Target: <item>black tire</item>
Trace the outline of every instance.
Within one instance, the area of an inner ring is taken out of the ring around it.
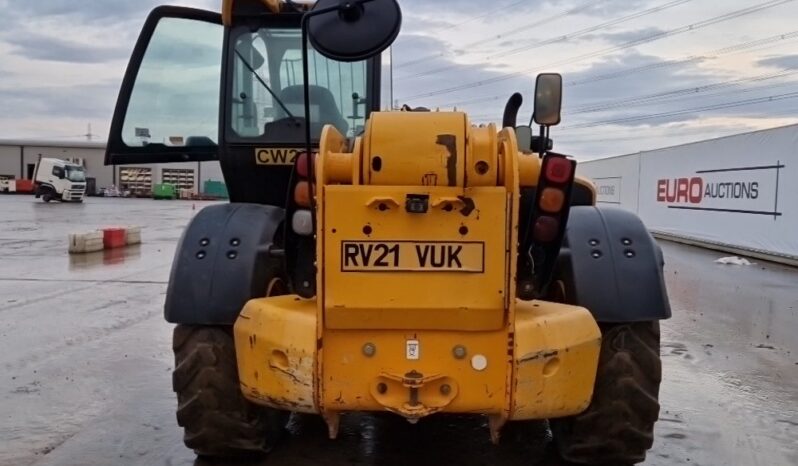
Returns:
[[[256,405],[246,400],[240,391],[233,336],[230,327],[177,325],[173,335],[173,348],[175,355],[175,369],[173,373],[173,388],[178,397],[177,422],[184,430],[184,444],[201,456],[222,457],[237,457],[267,454],[284,431],[289,416],[286,412]]]
[[[51,193],[47,192],[43,194],[42,198],[45,203],[49,203],[52,199]]]
[[[628,465],[643,462],[654,441],[653,429],[659,414],[658,394],[661,381],[660,336],[659,321],[624,324],[602,325],[603,338],[592,402],[585,412],[574,416],[550,421],[553,437],[562,458],[573,463],[597,465]]]

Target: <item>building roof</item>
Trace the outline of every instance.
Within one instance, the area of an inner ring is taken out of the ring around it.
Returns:
[[[106,149],[106,142],[102,141],[59,141],[47,140],[25,139],[0,139],[0,146],[14,146],[37,147],[62,148],[93,149]]]

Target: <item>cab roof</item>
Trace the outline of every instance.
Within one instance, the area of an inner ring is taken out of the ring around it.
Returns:
[[[237,12],[244,11],[255,11],[259,9],[276,14],[284,13],[289,3],[285,0],[223,0],[222,5],[222,18],[224,26],[231,26],[233,22],[233,17]],[[295,6],[306,9],[310,8],[317,2],[314,0],[294,0],[290,2]],[[288,11],[295,12],[292,7]]]

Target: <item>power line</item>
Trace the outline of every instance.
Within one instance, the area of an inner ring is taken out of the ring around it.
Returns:
[[[639,116],[624,118],[617,118],[581,123],[571,126],[567,126],[561,129],[565,131],[577,129],[590,128],[595,126],[620,122],[635,121],[670,116],[674,116],[695,111],[706,110],[714,110],[723,108],[741,106],[736,103],[743,103],[747,105],[775,100],[784,100],[780,97],[786,96],[790,96],[797,93],[778,94],[780,95],[749,99],[732,103],[733,105],[729,105],[729,103],[724,103],[689,109]],[[709,95],[704,97],[715,97],[733,92],[740,94],[752,92],[758,92],[779,87],[788,86],[797,86],[798,82],[791,81],[741,90],[724,91]],[[469,115],[469,118],[475,122],[480,122],[495,118],[495,115],[491,113],[483,113],[481,114]],[[623,106],[630,107],[642,105],[648,105],[661,102],[645,102],[638,104],[629,104]],[[787,73],[784,73],[780,76],[785,76],[794,74],[798,74],[798,70]],[[689,95],[680,97],[680,98],[693,97]],[[570,114],[577,114],[581,112],[574,112]]]
[[[530,50],[574,39],[597,31],[669,9],[693,1],[691,0],[676,0],[622,17],[567,34],[540,41],[484,57],[485,60],[492,61],[495,59],[517,54],[521,52]],[[412,79],[436,74],[460,66],[460,64],[454,63],[443,67],[424,71],[411,75],[405,76],[404,79]]]
[[[738,90],[732,89],[705,95],[702,97],[709,98],[723,96],[730,93],[741,94],[755,92],[759,92],[786,86],[798,86],[798,81],[789,81],[746,89]],[[627,103],[626,105],[619,105],[616,107],[622,107],[626,108],[646,106],[665,103],[671,103],[686,99],[696,97],[693,94],[677,96],[666,100],[653,100],[638,102]],[[469,114],[470,120],[477,122],[496,121],[496,116],[499,112],[491,113]],[[565,116],[585,114],[590,112],[580,111],[574,112],[565,112]],[[783,75],[797,74],[798,70],[791,72]],[[567,130],[574,127],[566,127],[565,130]]]
[[[470,18],[446,28],[447,29],[456,29],[474,21],[488,17],[495,16],[495,11],[490,10],[486,13],[481,14],[470,17]],[[519,0],[506,5],[495,7],[500,10],[504,10],[512,8],[521,4],[529,4],[528,0]]]
[[[728,54],[743,52],[757,47],[778,45],[781,41],[798,38],[798,30],[787,33],[779,34],[756,40],[747,41],[711,51],[706,52],[701,55],[696,55],[659,62],[590,76],[578,80],[565,82],[564,87],[580,86],[619,77],[662,68],[681,65],[704,60],[713,60]],[[499,100],[507,98],[507,93],[497,95],[468,99],[436,105],[435,106],[445,108]]]
[[[534,27],[550,23],[561,18],[579,13],[607,0],[594,0],[537,21],[525,24],[521,27],[502,32],[501,34],[487,38],[483,38],[462,45],[463,48],[468,48],[473,46],[487,43],[506,38],[520,32],[527,32]],[[449,52],[439,52],[394,65],[395,70],[415,65],[447,55]],[[492,11],[488,14],[480,15],[480,18],[495,15],[495,11]],[[528,3],[528,0],[526,0],[522,3]]]
[[[687,32],[691,32],[706,27],[752,14],[790,2],[795,0],[771,0],[758,5],[742,9],[677,28],[653,34],[646,37],[630,41],[620,45],[581,55],[557,62],[487,79],[406,97],[406,100],[436,96],[496,83],[519,77],[524,77],[530,73],[548,68],[570,64],[606,55],[613,52],[622,50]]]
[[[679,129],[672,130],[672,135],[655,134],[643,135],[638,134],[630,135],[628,134],[631,129],[620,131],[616,133],[604,132],[594,133],[590,135],[574,137],[569,136],[560,140],[560,144],[578,144],[608,142],[635,141],[654,139],[663,139],[668,140],[677,137],[705,135],[700,138],[689,142],[696,142],[707,139],[727,135],[737,134],[741,131],[735,129],[719,130],[714,134],[712,128],[702,128]],[[555,135],[555,144],[557,144],[557,139]],[[650,150],[652,149],[641,148],[644,150]],[[574,154],[578,157],[581,154]],[[670,143],[667,145],[674,145]],[[586,160],[579,162],[586,162]]]
[[[627,107],[674,101],[686,97],[693,97],[696,95],[713,90],[738,86],[745,83],[758,82],[790,76],[797,74],[798,70],[793,70],[776,73],[765,74],[747,78],[740,78],[732,80],[699,86],[696,86],[663,92],[620,99],[614,99],[575,107],[567,113],[572,114],[577,114],[594,113],[613,109],[621,107]],[[789,84],[795,84],[794,83],[781,83],[773,86]],[[761,88],[754,88],[747,91],[763,89]],[[743,92],[736,89],[735,92]],[[772,86],[764,86],[767,88]]]
[[[564,127],[563,130],[569,130],[596,127],[598,126],[637,122],[660,118],[683,115],[701,112],[752,105],[762,103],[766,103],[796,98],[798,98],[798,92],[788,93],[768,96],[718,104],[691,108],[676,111],[664,112],[633,117],[623,118],[618,118],[579,124]]]

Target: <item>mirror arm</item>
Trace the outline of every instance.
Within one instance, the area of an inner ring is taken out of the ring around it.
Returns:
[[[548,138],[549,130],[549,126],[539,125],[539,132],[540,136],[538,142],[539,148],[539,157],[542,158],[544,157],[547,151],[547,144],[546,142]]]

